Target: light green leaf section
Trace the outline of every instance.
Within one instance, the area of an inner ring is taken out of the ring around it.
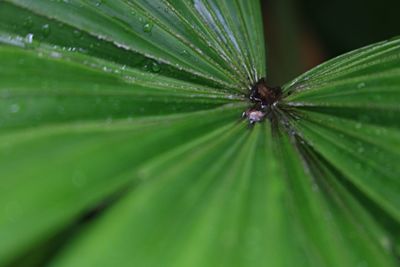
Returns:
[[[40,49],[34,52],[0,45],[0,53],[2,57],[2,63],[0,67],[0,108],[1,116],[0,127],[5,128],[19,126],[25,127],[57,122],[92,120],[111,120],[121,118],[134,118],[146,116],[202,110],[220,106],[240,97],[218,91],[202,86],[196,86],[192,84],[156,75],[152,75],[100,60],[96,60],[86,56],[69,52],[45,49]]]
[[[229,13],[221,14],[223,10],[220,3],[197,1],[71,1],[39,1],[11,0],[0,3],[5,18],[4,27],[10,32],[15,32],[17,27],[18,34],[24,32],[45,42],[83,50],[88,53],[95,53],[103,48],[112,46],[114,50],[119,50],[114,58],[121,54],[139,54],[142,62],[146,64],[142,57],[150,58],[161,64],[165,65],[167,69],[171,68],[208,81],[218,86],[244,92],[248,85],[248,81],[253,81],[265,74],[265,54],[263,42],[255,42],[263,39],[259,5],[258,1],[236,1],[235,5],[223,4]],[[14,13],[27,13],[19,18],[10,18],[10,10]],[[72,41],[60,35],[63,31],[70,36],[75,36]],[[218,29],[210,27],[210,23],[218,19]],[[8,28],[11,19],[17,26]],[[250,58],[258,59],[255,65],[251,64]],[[249,28],[253,28],[250,34],[245,33]],[[52,36],[54,30],[56,36]],[[214,38],[210,38],[212,32]]]

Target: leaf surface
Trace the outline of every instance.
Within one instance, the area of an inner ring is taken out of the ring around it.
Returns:
[[[400,226],[400,169],[397,163],[400,149],[399,115],[400,40],[396,38],[354,51],[321,65],[283,86],[284,97],[274,106],[270,119],[251,127],[239,116],[248,106],[245,96],[252,84],[266,75],[262,25],[259,2],[239,0],[149,1],[41,1],[8,0],[0,2],[0,218],[0,266],[9,266],[324,266],[398,266]]]

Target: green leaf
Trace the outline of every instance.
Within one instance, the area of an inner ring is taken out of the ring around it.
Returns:
[[[224,16],[215,4],[205,4],[201,1],[180,1],[173,3],[159,1],[152,4],[142,1],[39,1],[11,0],[1,4],[4,16],[4,23],[7,30],[29,33],[43,41],[62,46],[72,47],[87,51],[102,50],[112,45],[115,50],[120,50],[117,55],[127,51],[138,53],[191,75],[200,77],[236,90],[241,87],[246,88],[247,78],[254,82],[264,74],[264,48],[261,41],[252,46],[253,40],[247,36],[235,36],[239,31],[241,24],[232,29],[230,27],[237,14],[245,21],[249,21],[245,25],[248,29],[253,26],[256,33],[262,32],[258,2],[246,4],[240,3],[229,9],[235,17]],[[255,66],[248,64],[243,67],[243,57],[241,52],[249,47],[252,55],[256,54],[259,61]],[[74,36],[78,30],[80,35],[72,41],[65,38],[65,35]],[[27,12],[30,16],[24,16],[9,18],[12,14],[17,14]],[[243,17],[248,9],[254,15],[251,19]],[[43,28],[46,24],[49,30],[49,34],[43,34]],[[218,27],[210,27],[210,22],[218,21]],[[210,40],[211,31],[218,36]],[[257,34],[257,40],[262,40],[262,35]],[[52,27],[56,33],[53,37]],[[242,48],[238,51],[240,43]],[[97,46],[94,50],[91,46]],[[194,27],[193,23],[199,26]]]
[[[249,104],[245,97],[254,82],[266,75],[263,35],[259,2],[242,0],[144,1],[41,1],[7,0],[0,2],[0,216],[0,266],[317,266],[398,266],[400,246],[400,169],[397,164],[400,148],[399,115],[400,39],[394,39],[355,51],[321,65],[283,87],[284,97],[274,104],[268,120],[251,127],[239,117]]]
[[[148,75],[132,69],[125,69],[118,65],[100,60],[95,60],[82,55],[45,49],[39,49],[39,53],[7,47],[0,47],[0,52],[2,56],[2,63],[0,67],[0,77],[2,81],[0,85],[2,120],[0,124],[1,128],[20,126],[39,125],[52,122],[78,121],[98,119],[109,120],[121,118],[131,118],[180,112],[185,112],[211,108],[231,102],[241,97],[225,94],[210,88],[195,85],[149,74]]]
[[[293,105],[300,110],[302,119],[295,123],[297,130],[306,141],[329,162],[339,170],[352,183],[398,221],[400,220],[400,213],[398,208],[400,201],[400,169],[397,165],[397,160],[400,155],[400,145],[399,124],[400,108],[398,102],[400,95],[399,85],[400,81],[400,39],[389,41],[370,46],[348,54],[326,63],[304,75],[286,88],[288,93],[292,93],[287,99],[287,105]]]
[[[136,180],[142,178],[137,176],[137,167],[149,159],[182,143],[188,142],[215,128],[219,129],[237,116],[238,106],[219,110],[154,118],[108,122],[72,124],[39,127],[28,131],[14,131],[1,135],[1,152],[0,156],[2,181],[0,201],[5,211],[1,221],[1,232],[2,240],[0,248],[2,261],[5,261],[15,253],[52,235],[60,228],[67,226],[80,216],[82,212],[96,206],[107,196],[127,187],[132,187]]]

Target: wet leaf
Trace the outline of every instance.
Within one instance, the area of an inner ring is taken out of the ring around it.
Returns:
[[[284,96],[273,108],[268,120],[251,127],[239,116],[250,105],[245,96],[253,84],[266,74],[263,34],[259,1],[234,0],[230,2],[217,0],[171,1],[45,1],[5,0],[0,5],[0,266],[319,266],[399,266],[400,168],[397,162],[400,156],[399,94],[400,74],[400,39],[394,39],[357,50],[321,65],[282,87]]]

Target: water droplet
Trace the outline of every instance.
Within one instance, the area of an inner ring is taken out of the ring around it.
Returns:
[[[151,65],[151,68],[152,72],[156,73],[160,72],[161,69],[160,64],[155,61],[153,61]]]
[[[83,48],[78,48],[78,51],[81,53],[86,53],[89,51]]]
[[[26,48],[31,48],[29,49],[35,48],[36,45],[33,43],[34,35],[33,33],[29,33],[25,36],[24,43]]]
[[[16,113],[20,110],[20,106],[17,104],[12,104],[10,107],[10,112],[12,113]]]
[[[360,89],[365,87],[365,83],[363,82],[362,82],[358,84],[357,87],[358,88]]]
[[[361,129],[362,127],[362,123],[358,122],[360,123],[356,123],[355,128],[357,129]]]
[[[386,251],[391,251],[392,247],[392,243],[390,239],[388,239],[390,238],[386,236],[382,236],[380,241],[382,246],[383,246]]]
[[[82,37],[82,32],[78,30],[74,30],[73,32],[73,36],[76,38],[78,38]]]
[[[48,24],[44,24],[41,28],[42,35],[45,37],[48,37],[50,34],[50,25]]]
[[[148,59],[144,61],[143,70],[146,71],[156,73],[160,72],[161,68],[160,64],[157,62],[151,59]]]
[[[30,33],[26,35],[25,40],[26,43],[31,44],[33,41],[33,37],[35,36],[31,33]]]
[[[108,66],[103,66],[102,70],[103,68],[103,71],[111,73],[109,72],[112,72],[112,69],[107,67]]]
[[[146,33],[151,33],[153,28],[153,23],[149,22],[146,22],[143,26],[143,31]]]

